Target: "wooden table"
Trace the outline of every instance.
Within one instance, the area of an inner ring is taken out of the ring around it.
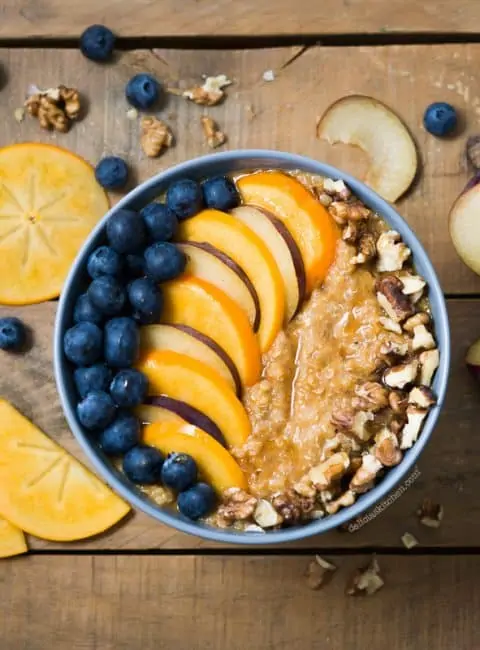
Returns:
[[[415,136],[423,166],[417,183],[398,207],[426,246],[447,294],[453,341],[452,375],[446,405],[436,431],[418,466],[421,474],[407,492],[378,517],[354,533],[336,532],[285,547],[253,551],[219,546],[177,533],[138,513],[107,535],[80,544],[60,545],[30,539],[30,555],[0,565],[0,650],[145,650],[165,648],[226,650],[283,648],[349,650],[478,649],[480,505],[480,391],[467,374],[463,361],[466,347],[480,336],[480,281],[456,256],[447,231],[448,209],[470,175],[464,154],[466,136],[480,132],[480,16],[477,0],[388,0],[276,0],[218,0],[214,4],[203,0],[111,0],[70,3],[58,0],[5,0],[0,8],[0,58],[5,72],[0,104],[0,145],[27,140],[57,142],[95,162],[104,154],[118,154],[129,160],[139,181],[176,163],[207,152],[199,120],[206,111],[228,135],[228,148],[262,147],[282,149],[326,160],[362,176],[367,163],[361,154],[345,147],[332,148],[315,139],[316,119],[332,101],[350,92],[363,93],[382,99],[402,116]],[[25,357],[1,358],[0,393],[74,454],[83,457],[64,421],[53,381],[51,339],[56,302],[18,309],[1,308],[1,315],[16,313],[35,331],[35,344]],[[225,74],[234,81],[223,104],[206,110],[171,95],[161,113],[176,136],[176,145],[157,161],[145,158],[139,147],[138,122],[128,120],[123,92],[126,81],[137,71],[151,71],[169,86],[187,87],[206,74]],[[30,117],[18,124],[13,115],[32,82],[43,88],[61,83],[78,88],[88,102],[88,115],[66,135],[44,133]],[[78,34],[91,23],[103,21],[118,32],[120,50],[113,65],[96,65],[83,58],[76,46]],[[459,109],[464,127],[459,138],[440,140],[427,135],[421,125],[424,108],[435,99],[449,101]],[[371,598],[355,599],[343,595],[347,577],[375,551],[387,581],[383,591]],[[302,573],[315,551],[325,555],[340,567],[329,586],[318,592],[309,591]],[[423,528],[414,513],[423,497],[430,497],[444,505],[445,519],[439,530]],[[421,545],[408,552],[399,538],[407,531],[415,534]],[[274,81],[264,81],[263,72],[274,70]]]

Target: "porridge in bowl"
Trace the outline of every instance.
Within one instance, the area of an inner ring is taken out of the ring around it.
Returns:
[[[103,350],[83,360],[76,353],[74,331],[86,323],[82,320],[67,333],[66,356],[78,366],[76,377],[90,376],[91,387],[79,386],[78,418],[97,443],[139,488],[158,504],[218,527],[254,531],[297,525],[336,513],[373,487],[418,439],[429,410],[437,401],[430,387],[439,361],[425,280],[416,273],[410,250],[395,231],[354,196],[343,182],[302,173],[271,170],[209,179],[200,184],[188,179],[171,184],[163,201],[149,204],[139,213],[121,209],[107,225],[107,245],[123,258],[122,271],[113,276],[95,271],[83,299],[98,315],[95,336],[103,336]],[[103,361],[106,369],[102,377],[92,374],[91,368]]]

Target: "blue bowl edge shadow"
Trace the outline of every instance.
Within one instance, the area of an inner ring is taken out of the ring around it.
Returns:
[[[114,490],[134,507],[161,522],[187,534],[222,543],[264,545],[291,542],[332,530],[358,517],[388,495],[412,469],[432,434],[445,399],[450,365],[450,331],[445,300],[435,270],[421,244],[406,222],[389,203],[356,178],[331,166],[300,155],[270,150],[238,150],[207,155],[179,164],[160,173],[141,184],[120,200],[98,223],[78,253],[67,278],[58,304],[54,333],[54,366],[57,388],[67,421],[74,435],[94,468]],[[411,250],[416,269],[427,281],[437,343],[440,354],[440,365],[436,373],[433,385],[438,400],[436,406],[429,412],[420,437],[413,447],[405,453],[401,463],[389,471],[372,490],[360,496],[353,505],[325,518],[300,526],[263,533],[248,533],[218,529],[200,522],[192,522],[178,513],[155,504],[124,477],[111,463],[107,457],[90,442],[89,435],[78,422],[75,411],[76,396],[71,369],[63,354],[63,334],[70,325],[74,301],[78,297],[85,273],[86,261],[91,251],[100,244],[107,219],[121,208],[139,209],[162,194],[170,183],[187,176],[199,180],[209,176],[252,170],[274,168],[288,170],[296,169],[337,179],[343,179],[360,200],[375,211],[400,234]]]

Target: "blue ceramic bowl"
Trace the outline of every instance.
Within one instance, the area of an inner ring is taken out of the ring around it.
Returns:
[[[153,177],[132,191],[113,208],[96,227],[82,248],[73,265],[64,287],[58,308],[55,328],[54,351],[55,372],[58,389],[65,414],[71,429],[96,470],[116,492],[136,507],[161,522],[189,534],[224,543],[267,545],[288,542],[319,534],[346,523],[381,501],[411,470],[428,441],[436,424],[445,397],[450,361],[450,336],[445,300],[435,272],[423,248],[411,230],[395,209],[368,187],[353,177],[331,166],[298,155],[268,150],[241,150],[208,155],[178,165]],[[91,441],[89,434],[79,423],[75,410],[77,397],[73,382],[72,368],[64,357],[62,344],[65,330],[72,325],[73,305],[86,284],[86,265],[89,254],[103,242],[105,225],[108,218],[120,208],[139,209],[163,193],[169,184],[184,177],[199,179],[215,175],[254,169],[273,169],[289,170],[298,169],[345,181],[362,202],[377,212],[398,232],[412,251],[417,271],[427,280],[441,362],[435,377],[433,388],[438,398],[438,403],[429,413],[418,441],[405,455],[401,463],[389,471],[376,487],[359,498],[354,505],[322,520],[316,520],[306,525],[265,533],[245,533],[219,529],[189,520],[172,509],[161,508],[152,502],[111,465],[110,461]]]

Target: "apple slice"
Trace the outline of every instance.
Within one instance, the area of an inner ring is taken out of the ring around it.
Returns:
[[[141,349],[146,350],[152,349],[161,350],[170,350],[190,356],[208,365],[218,372],[232,387],[239,397],[242,391],[241,380],[237,369],[231,358],[227,354],[214,340],[199,331],[185,325],[175,325],[159,324],[140,328],[140,339]]]
[[[258,334],[259,343],[262,351],[268,350],[282,326],[285,313],[285,298],[282,277],[274,258],[265,243],[248,227],[232,216],[217,210],[208,209],[201,212],[196,216],[181,223],[179,229],[179,240],[185,240],[191,242],[207,242],[232,258],[247,274],[256,290],[260,304],[261,313]]]
[[[242,404],[231,389],[229,385],[218,373],[202,362],[182,354],[166,350],[150,351],[142,355],[137,368],[146,375],[149,381],[149,395],[164,395],[186,403],[203,413],[215,423],[222,433],[228,445],[233,446],[240,446],[246,441],[251,429],[250,421]]]
[[[286,322],[290,321],[298,310],[305,296],[306,282],[305,269],[300,251],[295,241],[283,222],[268,211],[250,206],[241,206],[232,210],[231,214],[250,228],[265,242],[276,262],[282,276],[286,300]]]
[[[480,275],[480,184],[478,180],[468,184],[466,190],[458,197],[450,211],[449,218],[449,225],[450,235],[454,246],[459,256],[468,267],[476,273]]]
[[[253,330],[257,332],[260,321],[260,306],[257,293],[250,279],[243,269],[228,255],[208,243],[190,242],[178,242],[177,246],[185,253],[187,260],[185,272],[193,276],[198,277],[214,285],[235,300],[246,313]]]
[[[339,231],[330,214],[306,188],[301,182],[282,172],[266,171],[243,176],[236,183],[245,204],[256,206],[268,211],[285,224],[301,252],[306,275],[307,293],[309,293],[323,281],[330,266],[334,259]]]
[[[189,404],[163,395],[155,395],[146,398],[145,404],[137,408],[137,415],[146,423],[160,423],[164,422],[187,423],[193,424],[209,434],[225,447],[227,446],[224,436],[216,424],[206,415]]]
[[[367,154],[370,160],[370,165],[365,182],[388,201],[395,202],[410,186],[416,174],[418,162],[415,144],[406,126],[392,110],[376,99],[360,95],[351,95],[338,100],[327,109],[317,126],[317,137],[333,144],[341,142],[359,147]]]
[[[182,425],[174,423],[151,424],[143,430],[143,443],[156,447],[165,455],[173,452],[189,454],[195,461],[202,476],[217,492],[221,496],[227,489],[237,487],[245,490],[248,489],[246,477],[237,463],[229,452],[214,439],[206,434],[200,429],[190,424]]]
[[[162,285],[164,303],[162,318],[165,323],[187,326],[196,330],[209,337],[214,337],[217,343],[231,359],[237,368],[243,386],[250,386],[258,381],[261,371],[261,360],[258,342],[249,324],[246,314],[230,297],[213,285],[195,277],[185,275]]]

